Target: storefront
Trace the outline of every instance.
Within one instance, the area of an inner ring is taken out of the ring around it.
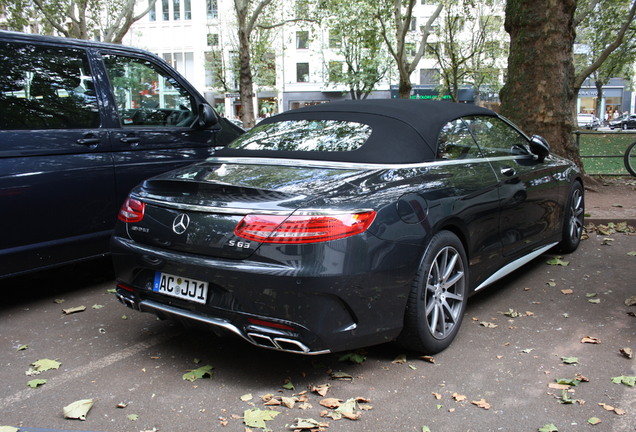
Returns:
[[[587,80],[579,91],[577,103],[577,113],[587,113],[592,114],[603,120],[610,119],[625,112],[631,112],[631,91],[626,91],[626,83],[623,79],[613,78],[607,85],[603,86],[602,90],[599,113],[597,113],[598,91],[591,80]]]

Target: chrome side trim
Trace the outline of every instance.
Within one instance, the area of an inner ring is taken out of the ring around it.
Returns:
[[[350,170],[376,170],[397,169],[428,168],[447,165],[456,165],[470,163],[481,163],[504,160],[513,160],[521,158],[533,158],[533,155],[513,155],[509,156],[505,156],[485,158],[478,158],[447,160],[440,160],[427,162],[396,164],[359,163],[351,162],[330,161],[301,159],[291,159],[240,157],[211,157],[206,159],[207,162],[223,164],[267,165],[277,166],[304,167]]]
[[[558,244],[558,242],[554,242],[532,252],[508,264],[500,269],[488,278],[483,282],[474,290],[475,292],[482,289],[498,280],[524,265],[540,255],[553,247]]]
[[[237,327],[233,324],[221,318],[205,317],[180,309],[150,300],[141,300],[137,306],[138,311],[154,313],[159,312],[193,320],[225,329],[239,336],[251,344],[261,347],[299,354],[313,355],[317,355],[329,353],[329,350],[317,351],[313,351],[301,342],[296,340],[279,337],[272,337],[265,335],[255,333],[245,334]],[[257,340],[262,340],[268,342],[272,341],[270,346],[266,343],[258,343]],[[284,348],[285,346],[297,347],[297,349]]]

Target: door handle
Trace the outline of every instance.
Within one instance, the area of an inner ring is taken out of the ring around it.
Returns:
[[[124,143],[129,144],[132,146],[134,146],[138,145],[141,141],[142,140],[138,137],[130,136],[132,137],[124,137],[120,138],[120,141]]]
[[[76,143],[82,145],[92,148],[98,147],[96,146],[101,143],[101,138],[99,138],[99,137],[89,133],[89,134],[84,135],[84,137],[77,140]]]
[[[511,167],[502,167],[500,171],[502,175],[509,177],[511,177],[515,175],[516,173],[516,171]]]

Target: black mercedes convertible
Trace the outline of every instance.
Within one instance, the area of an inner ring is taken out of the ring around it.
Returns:
[[[370,100],[329,103],[290,111],[267,119],[203,162],[147,180],[133,190],[122,207],[111,245],[117,276],[117,298],[135,310],[206,324],[235,333],[256,346],[304,354],[316,354],[346,350],[392,341],[416,352],[435,353],[447,348],[459,331],[468,297],[553,248],[567,253],[575,250],[581,239],[584,211],[584,192],[580,170],[571,162],[550,153],[548,144],[539,136],[528,137],[506,119],[489,110],[471,105],[419,100]]]

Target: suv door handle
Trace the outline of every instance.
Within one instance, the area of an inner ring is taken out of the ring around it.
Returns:
[[[141,141],[142,140],[138,137],[130,136],[132,137],[124,137],[120,138],[120,141],[124,143],[129,144],[132,146],[134,146],[138,145]]]
[[[96,136],[90,134],[88,135],[87,135],[83,138],[77,140],[76,142],[81,145],[84,145],[90,147],[94,147],[101,143],[101,139],[98,137],[94,137]]]
[[[502,167],[500,171],[502,175],[509,177],[511,177],[515,175],[516,173],[516,171],[511,167]]]

